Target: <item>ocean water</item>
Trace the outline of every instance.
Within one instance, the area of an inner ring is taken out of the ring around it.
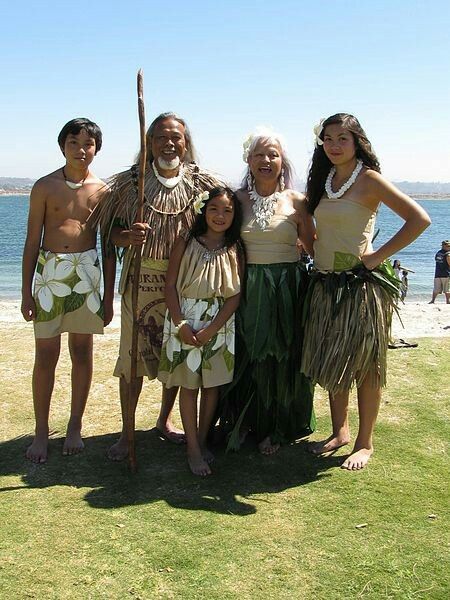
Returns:
[[[432,200],[418,200],[432,218],[432,224],[415,242],[391,258],[398,258],[404,266],[416,272],[409,274],[409,288],[407,300],[426,300],[430,298],[433,285],[434,273],[434,255],[441,247],[442,240],[450,238],[450,196],[448,199]],[[0,300],[15,300],[20,298],[21,280],[21,260],[26,233],[26,228],[29,200],[29,196],[0,196],[0,222],[2,226],[2,233],[0,237]],[[377,220],[377,227],[381,230],[373,246],[377,247],[391,237],[402,226],[402,219],[382,204]]]

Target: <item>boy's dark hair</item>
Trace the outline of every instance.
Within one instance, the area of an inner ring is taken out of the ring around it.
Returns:
[[[338,113],[327,118],[322,124],[322,130],[320,137],[322,140],[327,126],[337,124],[348,130],[352,135],[354,140],[356,153],[356,158],[363,160],[363,165],[380,173],[380,167],[379,162],[371,145],[364,131],[356,117],[347,113]],[[327,157],[324,150],[323,145],[317,145],[314,151],[310,165],[306,188],[307,208],[310,213],[313,214],[324,192],[326,179],[332,166],[332,162]]]
[[[239,256],[245,259],[245,252],[244,245],[241,238],[240,233],[242,225],[242,210],[241,205],[234,191],[230,188],[226,186],[217,186],[209,190],[209,197],[206,201],[201,211],[198,215],[189,233],[188,239],[197,238],[206,233],[208,227],[206,221],[206,208],[208,204],[213,198],[224,195],[233,203],[233,220],[231,225],[225,233],[225,244],[227,248],[236,247]]]
[[[97,154],[100,150],[102,146],[102,132],[97,124],[86,118],[75,118],[65,124],[58,135],[58,143],[62,151],[64,150],[65,141],[69,135],[78,135],[81,130],[85,130],[88,135],[94,138],[96,146],[96,150],[95,154]]]

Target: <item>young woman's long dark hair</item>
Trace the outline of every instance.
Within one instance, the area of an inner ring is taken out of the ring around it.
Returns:
[[[322,123],[323,127],[319,138],[323,139],[325,128],[330,125],[336,124],[340,125],[351,133],[354,140],[356,151],[356,158],[361,159],[365,166],[380,173],[380,164],[370,143],[364,131],[356,117],[350,114],[344,113],[338,113],[329,117]],[[326,155],[324,150],[323,145],[316,145],[311,161],[307,180],[306,193],[308,211],[313,214],[324,192],[326,179],[333,165]]]
[[[209,202],[214,198],[224,195],[232,202],[233,208],[233,220],[230,227],[226,231],[224,235],[225,239],[225,246],[229,249],[235,246],[238,254],[241,258],[245,259],[245,248],[240,233],[242,225],[242,210],[241,205],[234,191],[230,188],[226,186],[218,186],[209,190],[209,196],[204,205],[201,211],[197,216],[191,229],[188,236],[188,241],[194,237],[198,238],[206,233],[208,228],[206,220],[206,209]]]

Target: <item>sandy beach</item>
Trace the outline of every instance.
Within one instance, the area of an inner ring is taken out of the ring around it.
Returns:
[[[431,305],[425,302],[406,301],[400,308],[401,321],[394,315],[393,337],[410,340],[425,337],[450,337],[450,305],[446,304],[440,295],[435,304]],[[20,303],[17,299],[9,301],[0,301],[0,332],[6,326],[29,326],[23,319],[20,312]],[[112,322],[106,330],[106,334],[119,337],[120,324],[120,302],[117,298],[114,305],[115,314]]]

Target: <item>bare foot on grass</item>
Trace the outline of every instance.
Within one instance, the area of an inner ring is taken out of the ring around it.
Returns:
[[[188,455],[188,462],[191,472],[195,475],[203,476],[207,476],[213,474],[208,464],[204,459],[203,456],[193,455]]]
[[[346,446],[349,442],[349,438],[331,435],[327,439],[319,441],[314,441],[309,443],[307,448],[309,452],[315,455],[320,455],[329,453],[334,452],[341,447]]]
[[[209,464],[211,464],[215,459],[215,457],[213,453],[205,446],[201,448],[202,455],[204,460]]]
[[[157,429],[164,438],[173,443],[179,445],[185,443],[185,435],[183,431],[177,428],[169,421],[165,424],[158,419],[156,426]]]
[[[47,461],[48,434],[40,434],[36,435],[31,445],[27,449],[26,454],[26,458],[34,463],[41,464]]]
[[[121,461],[127,458],[128,454],[128,440],[121,435],[118,441],[110,447],[107,454],[109,459],[113,461]]]
[[[65,442],[64,442],[62,454],[65,456],[78,454],[84,450],[84,445],[83,441],[81,437],[81,427],[79,424],[75,425],[70,422],[67,429]]]
[[[273,444],[269,435],[263,441],[258,444],[258,448],[261,454],[266,455],[272,455],[276,453],[280,448],[280,444],[278,443]]]
[[[364,468],[368,462],[373,453],[373,448],[365,448],[357,449],[355,448],[348,458],[344,462],[341,466],[342,469],[351,470],[351,471],[360,470]]]

